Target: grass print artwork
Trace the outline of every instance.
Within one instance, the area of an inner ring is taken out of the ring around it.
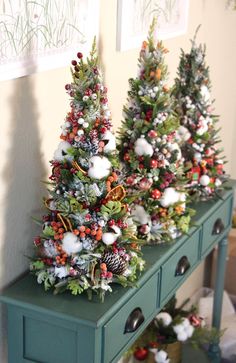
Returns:
[[[38,57],[66,51],[72,48],[85,47],[91,43],[92,35],[96,34],[97,23],[95,19],[98,18],[97,14],[97,0],[80,0],[82,1],[70,0],[59,1],[53,0],[2,0],[0,7],[0,30],[1,34],[0,47],[0,65],[5,66],[10,63],[14,63],[20,61],[23,63],[30,58],[37,66],[38,62]],[[20,75],[28,74],[26,72]],[[54,68],[56,63],[54,60]],[[61,63],[61,60],[56,61]]]

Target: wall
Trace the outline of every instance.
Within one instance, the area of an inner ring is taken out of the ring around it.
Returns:
[[[30,217],[39,213],[42,195],[45,194],[45,187],[39,182],[46,179],[49,173],[49,167],[48,163],[58,142],[59,128],[69,107],[67,96],[64,90],[64,86],[70,79],[69,67],[59,69],[0,83],[1,136],[0,153],[1,177],[0,193],[0,288],[5,287],[27,269],[28,263],[27,257],[31,252],[32,238],[36,233],[36,227]],[[202,24],[198,40],[207,43],[207,61],[210,66],[212,85],[212,93],[216,99],[215,106],[217,113],[221,115],[220,121],[222,142],[228,160],[227,169],[231,176],[236,178],[236,165],[234,161],[234,157],[236,138],[235,128],[236,110],[236,86],[234,72],[234,67],[236,63],[236,39],[234,34],[236,18],[236,12],[226,9],[227,0],[190,0],[189,26],[187,34],[164,42],[171,52],[167,56],[170,74],[170,82],[174,78],[179,58],[179,47],[189,50],[190,44],[189,40],[193,35],[198,24]],[[136,75],[137,66],[138,49],[124,52],[117,52],[115,47],[116,33],[116,0],[100,0],[100,54],[106,82],[109,88],[109,99],[115,127],[118,128],[122,115],[122,106],[125,101],[128,84],[128,78]],[[202,265],[198,270],[186,283],[179,293],[180,298],[185,297],[185,291],[190,293],[201,285],[203,274]],[[2,307],[0,327],[4,326],[0,333],[0,362],[6,363],[5,324],[6,316]]]

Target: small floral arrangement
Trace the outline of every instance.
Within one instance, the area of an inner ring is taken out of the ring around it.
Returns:
[[[189,302],[189,299],[184,302],[178,309],[176,306],[176,299],[174,296],[159,314],[154,319],[146,329],[139,339],[135,342],[128,354],[133,354],[136,360],[141,361],[163,363],[171,363],[181,361],[176,358],[177,353],[181,355],[181,344],[187,341],[191,342],[193,346],[197,347],[211,342],[219,338],[220,333],[214,328],[208,328],[205,323],[204,319],[197,315],[196,307],[192,306],[190,310],[184,310],[184,306]],[[175,350],[168,348],[175,345]]]
[[[117,283],[123,286],[134,286],[138,277],[144,266],[144,261],[141,256],[140,244],[136,236],[136,227],[132,221],[127,193],[120,180],[122,173],[120,169],[116,148],[115,137],[112,131],[111,115],[108,106],[107,89],[103,84],[102,76],[99,70],[95,40],[90,55],[86,60],[81,52],[77,53],[77,60],[72,60],[72,82],[64,87],[70,97],[70,108],[61,127],[61,140],[51,162],[52,170],[48,189],[49,195],[44,201],[47,212],[39,222],[41,233],[34,238],[35,254],[30,263],[30,270],[37,278],[37,282],[43,285],[45,290],[54,289],[55,294],[68,291],[73,295],[78,295],[86,291],[90,300],[95,292],[103,302],[106,291],[111,292],[113,283]]]

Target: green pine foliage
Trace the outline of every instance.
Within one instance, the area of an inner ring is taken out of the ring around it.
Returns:
[[[206,47],[202,45],[196,45],[196,34],[194,38],[191,42],[192,46],[190,52],[186,54],[182,49],[181,52],[178,73],[175,83],[173,94],[176,104],[176,113],[178,114],[180,122],[179,135],[179,141],[182,153],[185,159],[185,170],[190,194],[195,200],[202,199],[206,200],[212,197],[222,188],[222,184],[226,179],[223,168],[225,161],[221,155],[222,149],[216,146],[220,141],[219,132],[219,128],[217,128],[218,116],[213,114],[213,108],[210,93],[211,86],[209,76],[209,68],[206,64],[205,60],[206,54]]]
[[[129,87],[127,103],[124,107],[124,118],[119,133],[119,148],[120,158],[123,163],[126,176],[125,181],[128,192],[133,196],[132,213],[134,219],[138,225],[139,236],[153,242],[171,241],[183,233],[188,231],[192,212],[186,206],[186,193],[184,188],[185,180],[182,176],[184,171],[180,149],[176,141],[176,131],[179,126],[179,120],[176,114],[167,82],[167,68],[164,57],[167,51],[162,42],[154,42],[155,19],[150,28],[147,41],[143,42],[138,63],[138,77],[129,79]]]
[[[98,65],[95,41],[89,57],[85,60],[82,53],[77,53],[77,60],[73,60],[71,72],[73,81],[65,86],[66,90],[70,97],[70,109],[62,126],[61,140],[51,162],[52,170],[49,186],[49,197],[44,200],[47,211],[42,220],[42,233],[34,239],[35,249],[35,256],[32,260],[30,267],[32,272],[37,276],[37,282],[44,285],[45,291],[53,287],[55,293],[69,291],[73,295],[77,295],[87,291],[89,299],[95,291],[103,301],[106,291],[112,291],[112,282],[119,283],[124,286],[134,286],[144,266],[136,233],[136,229],[130,217],[129,208],[129,199],[124,188],[121,184],[118,156],[116,150],[115,138],[112,129],[110,112],[108,107],[107,90],[103,84]],[[108,267],[105,261],[109,261]]]

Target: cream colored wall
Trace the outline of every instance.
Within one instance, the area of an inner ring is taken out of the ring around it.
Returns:
[[[71,80],[68,67],[0,83],[1,138],[0,149],[1,180],[0,191],[0,288],[5,287],[27,269],[28,263],[26,256],[30,254],[32,238],[36,233],[36,227],[31,220],[31,215],[37,215],[41,204],[41,198],[46,189],[40,184],[40,180],[46,179],[49,173],[49,162],[58,142],[59,128],[69,107],[67,96],[64,90],[64,84]],[[236,179],[236,166],[234,162],[234,157],[236,137],[235,129],[236,111],[236,85],[235,81],[236,47],[235,29],[236,21],[236,12],[226,10],[226,0],[190,0],[189,26],[187,34],[164,42],[170,51],[167,57],[170,74],[170,82],[174,78],[179,58],[179,47],[189,50],[190,44],[189,40],[193,35],[198,24],[203,24],[197,40],[207,42],[207,60],[210,66],[212,85],[212,93],[216,100],[215,105],[217,113],[221,115],[221,133],[222,141],[228,161],[227,170]],[[124,52],[116,52],[116,0],[100,0],[100,54],[106,82],[109,88],[109,99],[115,127],[119,127],[122,111],[122,105],[125,101],[128,84],[128,78],[136,75],[137,66],[138,49]],[[203,268],[201,268],[189,279],[179,295],[182,298],[200,286],[202,282]],[[0,363],[6,363],[5,324],[6,317],[4,307],[1,315],[3,323],[3,327],[0,333]]]

